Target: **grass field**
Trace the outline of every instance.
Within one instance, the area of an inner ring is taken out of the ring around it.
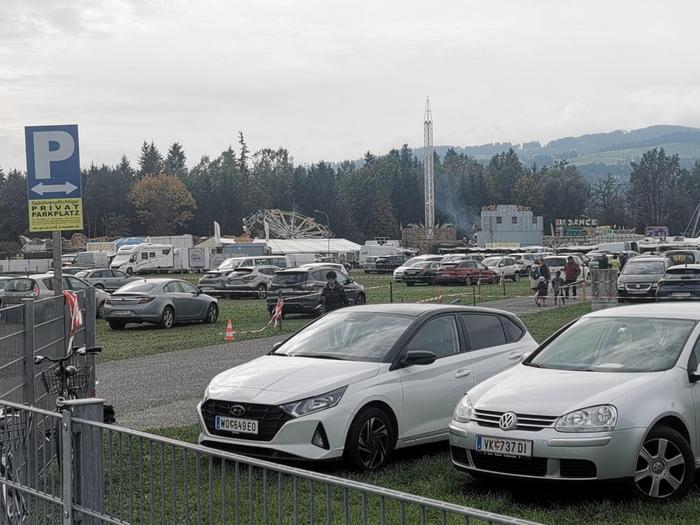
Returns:
[[[183,349],[195,348],[224,343],[224,338],[227,320],[231,318],[238,341],[292,332],[300,328],[309,321],[308,317],[286,316],[281,331],[271,327],[260,332],[270,320],[265,301],[252,299],[219,299],[220,310],[219,321],[214,325],[195,324],[178,326],[170,330],[162,330],[153,325],[132,325],[124,331],[112,331],[104,320],[97,323],[97,342],[104,348],[99,361],[104,362]],[[463,286],[439,287],[435,286],[419,286],[409,287],[397,282],[390,288],[391,276],[353,272],[353,277],[367,288],[367,297],[369,303],[388,303],[393,295],[393,303],[411,302],[434,299],[441,294],[445,295],[445,302],[460,300],[461,304],[473,304],[501,298],[529,294],[527,279],[516,283],[507,282],[504,289],[503,285]],[[196,274],[181,276],[195,283],[200,279]]]
[[[696,485],[688,497],[680,502],[661,504],[650,504],[630,497],[624,486],[617,484],[593,484],[557,485],[544,483],[477,480],[452,468],[446,444],[438,444],[399,451],[390,466],[372,474],[361,474],[333,466],[318,468],[323,472],[422,496],[550,524],[622,524],[629,525],[698,523],[700,512],[700,491]],[[572,320],[589,311],[588,305],[574,305],[524,316],[523,320],[537,339],[541,341]],[[190,427],[157,430],[156,433],[181,440],[193,442],[197,439],[198,427]],[[388,523],[398,522],[398,515],[390,510],[387,516]],[[260,487],[262,483],[258,475],[253,482],[253,487]],[[308,499],[304,499],[301,510],[308,510]],[[415,523],[410,518],[406,523]],[[323,510],[323,504],[316,505]]]

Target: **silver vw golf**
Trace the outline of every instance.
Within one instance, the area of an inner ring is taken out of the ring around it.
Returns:
[[[555,334],[520,364],[487,380],[471,389],[458,404],[449,427],[452,460],[455,467],[469,473],[568,481],[626,479],[637,494],[644,498],[658,500],[681,497],[689,490],[700,460],[700,309],[688,303],[631,306],[600,311],[586,315]]]

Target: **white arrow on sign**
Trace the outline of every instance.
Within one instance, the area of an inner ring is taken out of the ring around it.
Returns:
[[[73,184],[69,182],[65,182],[62,184],[50,185],[41,183],[33,187],[32,191],[42,196],[46,193],[60,193],[68,195],[79,188]]]

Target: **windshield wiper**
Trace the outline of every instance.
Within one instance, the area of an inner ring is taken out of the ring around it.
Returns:
[[[326,354],[293,354],[292,356],[296,357],[300,357],[315,358],[320,359],[341,360],[345,360],[342,358],[334,355]]]
[[[538,368],[547,368],[542,365],[543,364],[529,362],[527,363],[521,363],[525,366],[533,367]]]

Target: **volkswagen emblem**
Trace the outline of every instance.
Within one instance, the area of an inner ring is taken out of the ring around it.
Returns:
[[[244,416],[246,412],[246,408],[240,405],[236,404],[237,405],[232,405],[229,410],[230,414],[235,417],[240,417]]]
[[[641,287],[641,286],[640,284],[636,284],[635,288],[638,289],[642,288]]]
[[[511,412],[506,412],[500,417],[499,421],[499,425],[500,429],[506,431],[511,430],[517,426],[517,417],[515,413]]]

